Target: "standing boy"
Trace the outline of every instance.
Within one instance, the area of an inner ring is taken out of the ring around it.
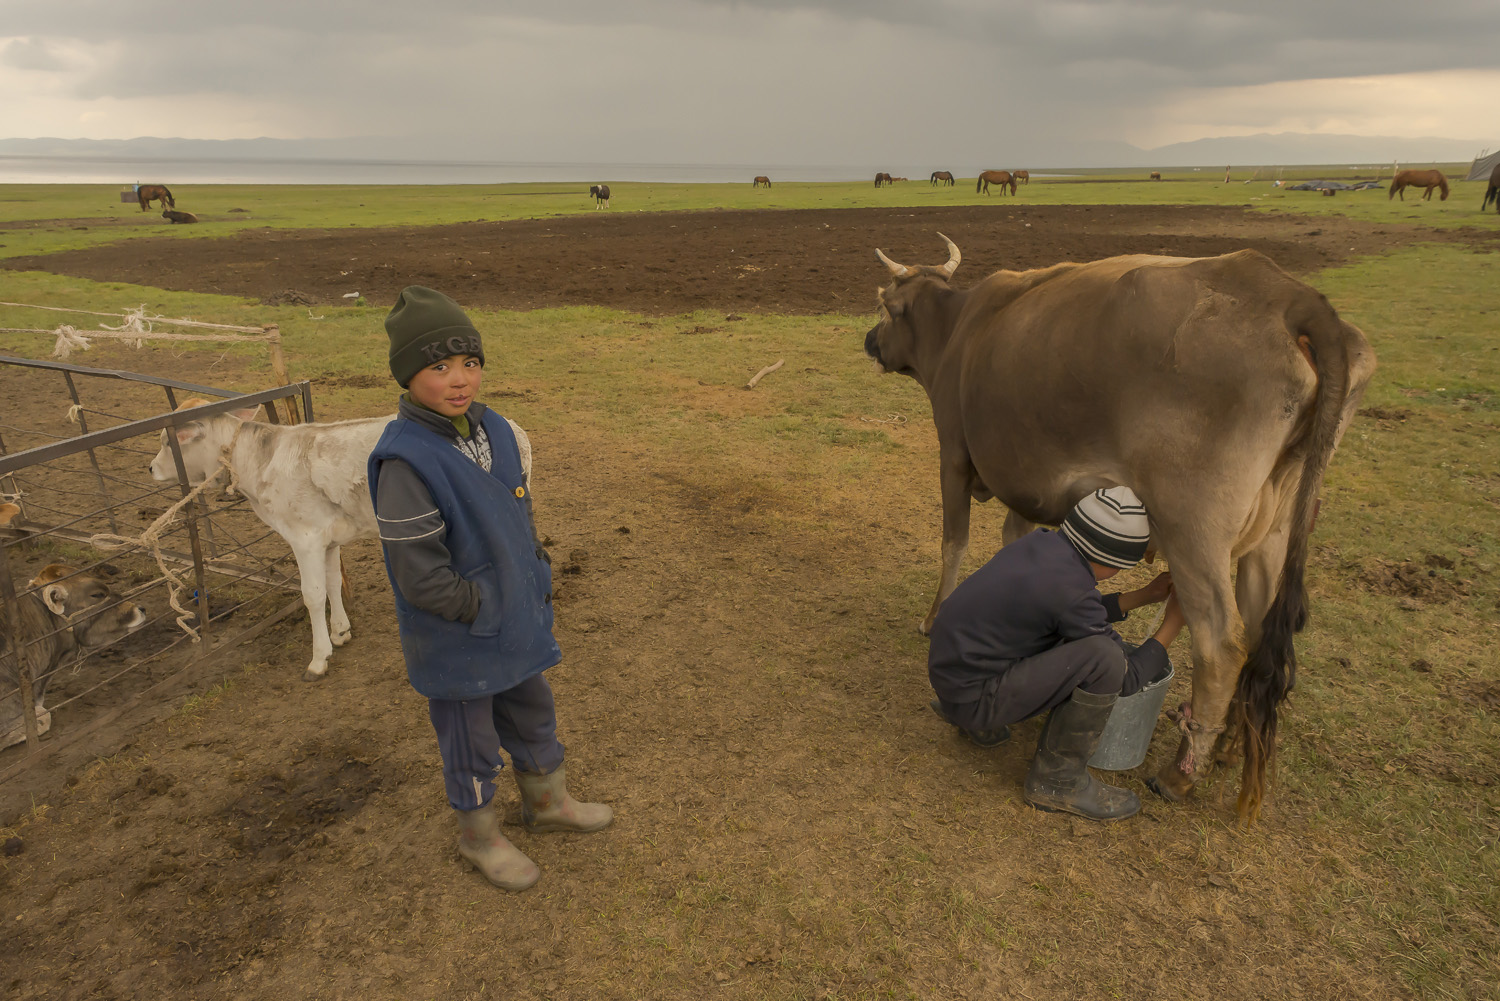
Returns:
[[[1132,490],[1118,486],[1090,493],[1071,510],[1057,533],[1037,530],[1003,547],[990,561],[964,581],[941,606],[931,632],[928,675],[938,698],[931,707],[980,746],[996,746],[1009,738],[1009,725],[1049,711],[1025,785],[1025,800],[1041,809],[1070,812],[1095,820],[1123,819],[1140,810],[1136,793],[1099,782],[1087,768],[1118,697],[1131,695],[1170,672],[1167,651],[1185,622],[1165,573],[1140,590],[1102,596],[1096,584],[1141,561],[1150,535],[1147,512]],[[1167,600],[1164,618],[1155,634],[1137,647],[1127,648],[1109,623],[1123,620],[1131,609]]]
[[[498,887],[522,891],[540,878],[537,866],[504,837],[491,804],[503,748],[511,757],[525,825],[529,831],[599,831],[612,821],[609,806],[575,801],[567,792],[552,693],[542,673],[562,659],[552,633],[550,562],[536,535],[528,486],[509,422],[476,401],[486,359],[481,338],[458,303],[431,288],[408,286],[386,318],[391,373],[404,389],[397,418],[388,426],[369,458],[369,475],[410,683],[427,699],[443,762],[445,787],[460,828],[459,853]]]

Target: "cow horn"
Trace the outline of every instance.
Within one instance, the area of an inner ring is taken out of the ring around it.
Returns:
[[[909,268],[893,261],[886,256],[879,248],[875,248],[878,257],[889,269],[894,277],[905,277],[909,272]]]
[[[944,239],[948,247],[950,255],[950,260],[942,267],[950,279],[961,262],[961,254],[959,249],[953,241],[941,233],[937,234]]]

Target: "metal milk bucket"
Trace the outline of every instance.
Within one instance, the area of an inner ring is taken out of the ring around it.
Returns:
[[[1169,672],[1131,696],[1118,698],[1102,734],[1096,751],[1089,761],[1090,766],[1106,770],[1125,770],[1135,768],[1144,762],[1171,682],[1175,675],[1175,668],[1169,664]]]

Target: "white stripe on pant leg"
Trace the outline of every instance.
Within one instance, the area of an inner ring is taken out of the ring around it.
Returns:
[[[481,795],[481,783],[479,779],[471,776],[471,780],[473,784],[476,802],[476,807],[483,806]]]

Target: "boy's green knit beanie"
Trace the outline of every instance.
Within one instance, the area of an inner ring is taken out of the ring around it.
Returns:
[[[461,307],[448,296],[427,287],[412,285],[403,289],[385,320],[385,328],[390,339],[389,362],[392,375],[404,389],[420,370],[446,357],[454,355],[475,355],[484,363],[482,339]]]

